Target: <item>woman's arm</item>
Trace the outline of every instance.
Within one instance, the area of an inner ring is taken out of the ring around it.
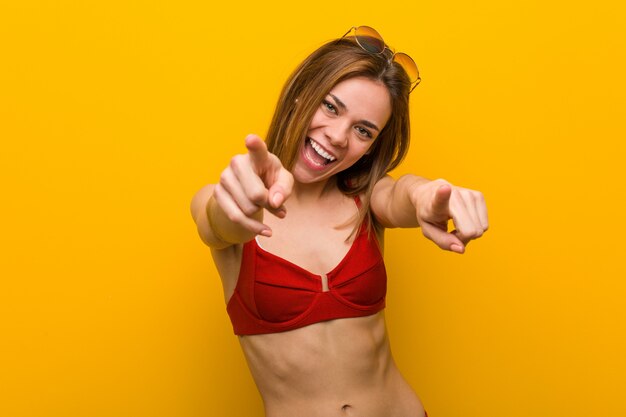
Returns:
[[[413,200],[414,196],[413,188],[430,180],[412,175],[407,175],[400,177],[397,181],[388,175],[378,181],[374,188],[371,199],[371,207],[374,214],[379,223],[386,228],[393,228],[400,227],[404,228],[419,227],[416,215],[416,204]]]
[[[253,238],[255,234],[244,227],[231,221],[223,210],[218,205],[213,195],[214,190],[216,186],[212,183],[201,188],[194,196],[191,203],[191,214],[196,224],[199,235],[202,241],[210,247],[217,249],[222,249],[237,243],[245,242]],[[257,221],[262,222],[263,210],[258,210],[258,212],[251,216]]]
[[[371,207],[374,215],[381,225],[388,228],[401,227],[421,227],[424,235],[443,249],[463,253],[466,245],[470,241],[479,237],[488,229],[488,222],[486,206],[482,193],[453,185],[443,179],[431,180],[412,175],[404,175],[396,181],[389,176],[384,177],[375,185],[371,200]],[[456,230],[448,232],[447,228],[450,218],[454,223]]]

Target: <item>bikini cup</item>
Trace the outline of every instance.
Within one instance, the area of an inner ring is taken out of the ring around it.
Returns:
[[[283,323],[296,319],[310,310],[318,298],[330,296],[351,308],[366,310],[384,300],[386,293],[386,273],[384,263],[376,242],[368,239],[366,230],[361,230],[347,253],[335,268],[326,274],[329,290],[324,292],[322,275],[314,274],[299,266],[261,248],[256,241],[252,241],[257,253],[256,280],[254,287],[254,298],[259,318],[272,323]]]
[[[255,239],[244,244],[240,272],[235,290],[227,305],[227,310],[236,335],[249,335],[287,331],[323,321],[343,318],[368,316],[376,313],[385,307],[385,302],[387,278],[383,258],[374,234],[368,237],[366,223],[362,224],[352,245],[338,265],[325,275],[317,275],[260,247]],[[327,289],[324,288],[324,278],[327,283]],[[357,206],[361,203],[355,198]]]

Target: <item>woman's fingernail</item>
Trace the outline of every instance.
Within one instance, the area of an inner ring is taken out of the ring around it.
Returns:
[[[276,193],[273,197],[272,202],[274,206],[275,207],[279,207],[282,202],[282,196],[278,193]]]
[[[260,232],[260,234],[266,237],[271,237],[272,233],[270,229],[264,229],[264,230]]]
[[[457,244],[452,244],[451,246],[451,250],[457,253],[461,253],[460,254],[464,253],[464,248],[461,246]]]

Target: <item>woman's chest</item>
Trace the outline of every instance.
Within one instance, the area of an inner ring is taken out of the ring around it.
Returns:
[[[307,221],[303,220],[298,222],[285,222],[272,226],[273,235],[269,238],[258,236],[257,243],[262,249],[296,265],[314,274],[321,275],[326,274],[338,265],[350,251],[356,234],[350,236],[351,230],[351,224],[344,227],[337,227],[312,220]]]

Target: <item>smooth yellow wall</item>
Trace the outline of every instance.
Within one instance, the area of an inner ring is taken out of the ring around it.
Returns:
[[[624,259],[625,55],[624,7],[617,1],[360,1],[356,2],[58,1],[13,1],[0,2],[0,415],[10,417],[262,416],[262,406],[224,309],[221,288],[208,251],[197,236],[189,212],[189,201],[199,187],[215,181],[232,154],[242,152],[246,133],[265,133],[281,84],[300,59],[323,42],[343,34],[351,25],[370,24],[391,44],[415,57],[424,81],[412,94],[413,141],[410,155],[396,174],[411,172],[484,191],[490,212],[491,230],[463,256],[442,252],[415,230],[388,231],[386,253],[390,281],[387,317],[395,358],[433,417],[577,417],[626,415],[626,291]]]

